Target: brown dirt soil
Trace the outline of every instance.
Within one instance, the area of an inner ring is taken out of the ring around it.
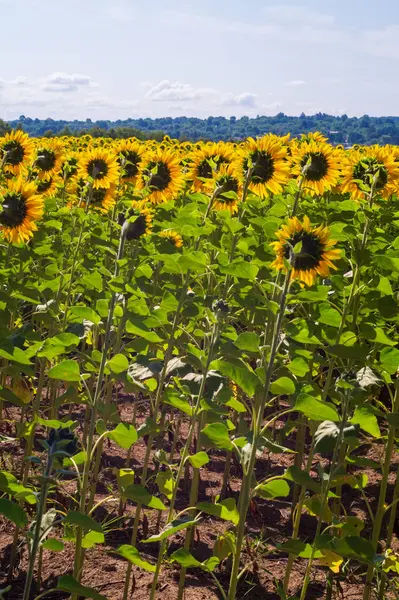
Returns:
[[[292,530],[290,510],[291,502],[287,500],[258,500],[252,504],[247,523],[247,541],[241,563],[250,565],[239,586],[237,598],[244,600],[279,600],[274,582],[283,580],[288,555],[277,551],[276,544],[290,537]],[[121,521],[107,528],[105,544],[86,551],[82,583],[93,587],[110,600],[122,600],[126,566],[126,562],[111,553],[120,545],[130,543],[135,507],[129,500]],[[111,495],[111,499],[96,509],[94,517],[103,523],[118,514],[118,500],[112,497],[112,490],[116,491],[115,469],[128,466],[135,470],[138,483],[146,449],[145,440],[141,439],[134,445],[129,462],[127,452],[108,440],[104,443],[95,503],[103,501]],[[72,574],[74,551],[74,544],[67,542],[62,552],[42,551],[42,580],[32,598],[40,592],[53,588],[59,575]],[[220,492],[224,469],[224,454],[216,450],[209,450],[210,462],[201,471],[200,500],[211,500]],[[198,560],[204,560],[212,555],[212,548],[218,534],[228,528],[229,524],[206,516],[197,531],[192,552]],[[220,600],[220,595],[211,577],[199,570],[190,570],[186,577],[184,600]],[[345,578],[335,576],[333,599],[358,600],[362,599],[364,568],[351,566]],[[159,544],[143,544],[142,540],[156,532],[158,512],[144,508],[140,527],[138,548],[143,557],[155,562]],[[14,528],[10,522],[0,517],[0,588],[6,586]],[[173,600],[177,598],[179,570],[177,565],[169,562],[163,566],[159,580],[157,600]],[[18,476],[23,466],[23,451],[19,441],[6,441],[1,444],[0,467]],[[257,480],[265,476],[281,474],[293,461],[293,454],[264,454],[257,464]],[[25,544],[19,544],[16,564],[11,582],[12,590],[4,595],[5,600],[21,599],[27,565],[27,552]],[[344,486],[342,499],[347,514],[360,517],[365,523],[364,535],[371,533],[370,521],[360,494],[348,486]],[[134,579],[129,599],[147,600],[153,575],[134,567]],[[316,561],[312,574],[312,582],[307,595],[308,600],[325,598],[328,569],[318,566]],[[50,493],[50,501],[56,499],[55,506],[63,511],[73,507],[69,495],[75,491],[74,479],[63,479],[55,496]],[[366,494],[373,510],[377,505],[380,474],[370,469],[362,470],[369,478]],[[301,590],[306,564],[305,559],[295,560],[289,593],[296,596]],[[15,436],[13,421],[20,419],[19,409],[8,407],[5,412],[0,432],[10,436]],[[122,421],[132,422],[134,397],[119,394],[118,408]],[[305,512],[301,520],[300,537],[303,541],[313,541],[316,519]],[[237,497],[240,488],[241,474],[239,465],[232,463],[228,495]],[[215,572],[223,587],[227,590],[230,566],[227,560]],[[182,480],[178,496],[178,509],[188,507],[189,489]],[[185,531],[181,531],[170,539],[169,554],[184,544]],[[148,411],[147,403],[141,401],[136,416],[136,427],[143,422]],[[382,446],[378,444],[368,449],[367,457],[380,460]],[[60,600],[69,596],[65,593],[53,592],[45,597],[49,600]],[[388,492],[388,503],[392,494],[395,475],[392,471]],[[71,414],[82,423],[84,418],[84,408]],[[166,451],[170,451],[170,443],[166,435],[160,446]],[[183,422],[180,437],[184,440],[188,424]],[[63,532],[60,527],[50,535],[59,538]],[[40,453],[40,446],[36,444],[35,453]],[[399,454],[393,462],[399,463]],[[67,408],[60,413],[68,414]],[[313,468],[318,467],[315,459]]]

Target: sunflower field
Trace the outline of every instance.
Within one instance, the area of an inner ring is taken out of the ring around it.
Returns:
[[[316,132],[297,139],[270,135],[237,143],[188,143],[166,138],[161,142],[82,137],[31,138],[19,129],[0,139],[0,598],[26,600],[91,598],[95,600],[224,599],[308,600],[313,598],[367,600],[399,597],[399,444],[399,148],[374,146],[346,149],[330,145]]]

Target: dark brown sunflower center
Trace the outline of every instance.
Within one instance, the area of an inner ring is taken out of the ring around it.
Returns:
[[[238,183],[236,179],[228,175],[223,175],[218,181],[218,185],[220,189],[217,194],[217,200],[221,202],[225,202],[227,204],[232,204],[236,202],[236,198],[224,195],[228,192],[233,192],[238,193]]]
[[[299,231],[293,235],[284,246],[284,256],[286,259],[290,259],[291,253],[291,247],[294,248],[298,243],[302,242],[301,250],[295,254],[292,264],[293,269],[306,271],[311,270],[319,265],[323,257],[324,247],[319,238],[315,235],[311,233],[303,231]]]
[[[123,176],[123,179],[136,177],[140,161],[140,157],[139,154],[133,151],[129,151],[127,152],[122,152],[123,156],[125,160],[124,169],[125,172]]]
[[[105,160],[101,159],[94,159],[90,160],[87,166],[87,171],[88,175],[94,179],[100,179],[106,177],[108,173],[108,166]]]
[[[51,177],[50,179],[46,180],[39,180],[39,181],[36,186],[37,190],[39,193],[43,193],[47,191],[51,186],[53,181]]]
[[[10,164],[14,166],[18,165],[23,161],[25,153],[23,147],[20,143],[15,140],[12,140],[5,143],[2,147],[2,151],[7,155],[5,161],[6,164]]]
[[[157,191],[162,191],[166,189],[172,180],[169,168],[164,162],[150,162],[147,168],[149,172],[150,177],[149,182],[150,187]],[[151,171],[155,170],[155,172]]]
[[[107,190],[99,188],[100,189],[93,189],[92,191],[90,203],[94,205],[102,204],[106,196],[107,192]]]
[[[209,157],[200,162],[197,168],[197,176],[200,178],[211,178],[213,173],[212,162],[216,167],[216,169],[220,167],[221,164],[228,164],[229,162],[225,157],[218,155],[213,156]]]
[[[268,182],[273,176],[275,171],[275,167],[274,160],[271,154],[268,152],[256,150],[250,156],[251,161],[253,170],[252,175],[252,182],[256,184],[260,184]],[[247,171],[250,165],[250,161],[247,160],[244,166],[245,170]]]
[[[26,202],[24,196],[20,193],[8,193],[3,196],[2,211],[0,214],[0,222],[4,227],[14,228],[20,226],[23,222],[27,214]]]
[[[354,168],[353,173],[353,179],[362,181],[366,185],[371,185],[373,179],[377,174],[376,185],[376,189],[380,190],[384,188],[388,181],[388,173],[384,165],[378,162],[377,158],[370,157],[366,157],[358,162]]]
[[[56,161],[56,156],[54,152],[49,149],[43,148],[38,150],[38,156],[36,160],[36,166],[43,171],[50,171],[54,168]]]
[[[301,165],[302,168],[306,166],[310,160],[310,163],[306,172],[306,179],[317,182],[324,178],[327,174],[329,165],[327,159],[323,153],[319,152],[312,152],[306,154],[302,160]]]
[[[126,237],[128,240],[138,239],[147,232],[148,226],[146,218],[144,215],[138,215],[134,222],[129,223],[127,230]]]

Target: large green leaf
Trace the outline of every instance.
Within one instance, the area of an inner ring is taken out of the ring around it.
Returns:
[[[92,588],[87,586],[83,586],[78,582],[70,575],[66,575],[59,577],[56,589],[75,595],[79,597],[89,598],[95,600],[108,600],[107,598]]]
[[[58,364],[51,368],[48,372],[48,376],[53,379],[61,380],[71,382],[78,382],[80,379],[80,372],[79,365],[77,361],[71,359],[67,359]]]
[[[128,544],[120,545],[115,552],[116,553],[136,566],[140,567],[149,572],[156,572],[156,566],[143,559],[140,555],[137,549],[133,546]]]
[[[144,541],[144,543],[151,543],[160,541],[172,535],[181,530],[197,524],[198,520],[193,519],[188,516],[184,516],[169,523],[161,530],[159,534],[152,535],[151,537]]]
[[[380,437],[381,433],[379,427],[377,419],[373,410],[369,405],[365,404],[364,405],[356,407],[354,414],[351,420],[352,423],[357,424],[365,431],[374,437]]]
[[[258,485],[255,489],[256,494],[261,497],[265,499],[271,499],[279,497],[288,497],[290,490],[290,488],[287,482],[283,479],[276,479],[265,483]]]
[[[20,528],[24,528],[28,523],[28,519],[26,514],[24,510],[16,503],[11,501],[6,498],[0,498],[0,513]]]
[[[78,511],[68,511],[68,512],[64,520],[68,523],[74,525],[81,527],[85,531],[95,531],[103,534],[103,530],[101,524],[97,522],[91,517],[85,514]]]
[[[163,341],[156,332],[152,331],[141,321],[131,318],[126,324],[126,332],[130,333],[140,337],[151,343],[158,343]]]
[[[228,450],[230,450],[234,447],[230,439],[227,426],[223,423],[211,423],[204,428],[201,433],[209,442],[209,443],[217,448]]]
[[[136,430],[133,425],[126,423],[119,423],[115,429],[108,433],[108,437],[112,439],[118,446],[124,449],[128,449],[138,440],[138,435]]]
[[[330,420],[331,421],[339,421],[339,416],[334,406],[326,402],[323,402],[318,400],[309,394],[305,393],[298,394],[295,404],[294,409],[305,415],[308,419],[318,421]]]
[[[152,508],[160,510],[166,510],[166,507],[162,501],[158,498],[152,495],[142,486],[138,484],[132,484],[127,487],[122,495],[127,498],[139,504]]]
[[[220,518],[224,520],[231,521],[235,525],[237,525],[239,521],[239,513],[237,508],[236,503],[234,498],[227,498],[219,503],[201,502],[197,503],[196,508],[201,511],[206,512],[206,513]]]
[[[231,360],[230,362],[223,360],[212,361],[211,368],[219,371],[221,374],[230,379],[236,384],[250,397],[252,397],[260,383],[259,379],[250,367],[243,361]]]
[[[281,377],[275,381],[271,383],[270,389],[272,394],[279,395],[289,395],[295,393],[295,384],[290,378],[286,377]]]

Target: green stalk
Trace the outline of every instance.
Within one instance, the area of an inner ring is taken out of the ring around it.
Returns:
[[[86,499],[89,483],[90,468],[94,441],[96,418],[97,418],[98,402],[100,398],[106,361],[110,343],[110,335],[116,301],[117,293],[113,292],[111,298],[106,326],[105,330],[103,347],[97,382],[91,404],[91,409],[90,422],[86,447],[87,456],[84,464],[79,509],[80,512],[85,513],[86,505]],[[75,579],[80,580],[83,563],[82,540],[82,530],[79,526],[77,530],[76,541],[74,575]],[[118,278],[119,272],[119,262],[123,257],[126,235],[126,227],[124,226],[121,232],[118,251],[116,258],[114,276]],[[76,595],[74,595],[72,600],[76,600]]]
[[[280,332],[285,311],[287,295],[289,290],[291,275],[291,270],[286,273],[283,289],[280,300],[280,304],[272,342],[266,376],[265,384],[262,396],[260,400],[255,399],[256,405],[255,420],[253,430],[253,441],[249,461],[247,467],[243,469],[244,473],[242,483],[239,499],[239,509],[240,517],[238,527],[229,587],[228,600],[235,600],[240,562],[240,556],[244,538],[246,517],[251,497],[251,485],[256,459],[256,453],[261,434],[261,426],[269,392],[279,341]]]
[[[390,424],[389,428],[385,453],[385,457],[382,472],[382,479],[380,483],[380,491],[377,510],[375,517],[371,541],[375,551],[377,551],[378,544],[380,537],[382,523],[385,512],[385,503],[393,449],[394,449],[396,428],[394,425]],[[369,600],[371,592],[371,586],[374,574],[374,565],[370,565],[367,571],[366,581],[363,596],[363,600]],[[393,413],[397,413],[399,409],[399,376],[396,379],[394,400],[392,410]]]
[[[390,548],[392,543],[393,531],[395,524],[397,513],[397,509],[399,501],[399,474],[397,470],[396,476],[396,480],[394,489],[392,502],[390,506],[390,511],[391,509],[387,532],[386,549]],[[381,578],[380,591],[379,600],[384,600],[385,589],[387,580],[387,575],[383,571]]]
[[[181,457],[171,500],[168,513],[167,524],[173,519],[174,508],[180,481],[189,452],[193,435],[195,429],[197,418],[200,408],[202,398],[205,390],[206,380],[210,365],[213,359],[214,353],[220,333],[220,322],[218,318],[214,325],[212,336],[212,340],[210,345],[206,365],[203,374],[196,404],[194,408],[186,441]],[[167,543],[167,539],[163,539],[161,543],[150,595],[150,600],[154,600],[155,596],[158,579],[163,558]]]
[[[37,555],[39,549],[41,529],[41,525],[45,510],[52,466],[53,458],[50,450],[45,471],[43,476],[40,493],[40,497],[36,515],[36,519],[32,544],[29,555],[29,561],[23,596],[22,600],[29,600],[32,585],[34,569]]]

